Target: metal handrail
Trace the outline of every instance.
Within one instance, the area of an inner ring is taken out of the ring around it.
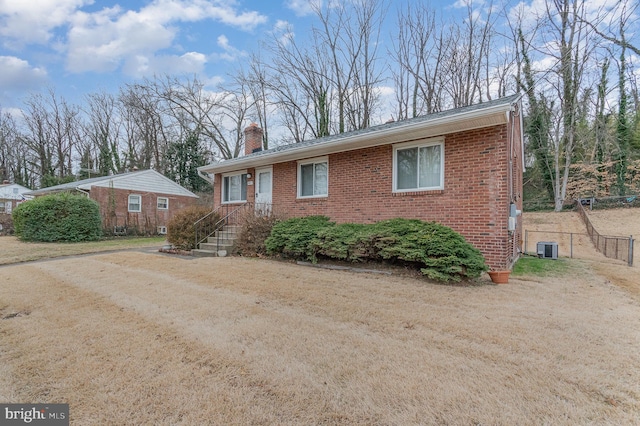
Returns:
[[[240,212],[243,211],[252,206],[252,203],[244,203],[241,205],[222,205],[210,212],[206,215],[199,219],[194,223],[195,233],[195,247],[198,248],[200,244],[217,232],[216,245],[216,250],[219,249],[221,237],[228,237],[231,232],[219,232],[227,225],[237,223]],[[225,213],[212,227],[210,226],[202,226],[201,223],[214,214],[219,214],[224,211]],[[230,209],[236,207],[232,210]]]

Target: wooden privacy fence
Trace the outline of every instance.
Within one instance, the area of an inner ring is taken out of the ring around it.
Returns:
[[[577,200],[577,209],[586,226],[588,234],[596,249],[606,257],[626,261],[629,266],[633,266],[633,256],[634,240],[632,236],[627,237],[619,236],[608,236],[602,235],[595,229],[590,220],[581,200]]]

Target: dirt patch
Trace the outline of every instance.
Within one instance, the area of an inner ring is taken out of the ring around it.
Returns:
[[[640,370],[628,366],[640,365],[640,342],[637,338],[640,303],[592,270],[590,261],[571,260],[569,275],[552,279],[532,277],[512,278],[510,284],[457,287],[431,284],[424,279],[321,269],[274,261],[226,257],[187,260],[155,253],[123,252],[8,266],[0,268],[0,306],[4,313],[31,312],[2,322],[0,334],[0,400],[8,402],[69,402],[72,424],[521,424],[523,419],[532,424],[633,424],[640,415]]]
[[[636,300],[640,300],[640,245],[635,244],[633,267],[629,267],[626,262],[610,259],[598,252],[587,235],[585,225],[577,212],[567,211],[563,212],[532,212],[524,213],[523,218],[524,229],[529,231],[528,252],[535,253],[535,245],[537,241],[551,241],[558,242],[559,256],[570,257],[571,253],[571,243],[573,243],[573,258],[589,260],[590,270],[600,275],[609,282],[629,292]],[[611,235],[626,236],[633,235],[640,236],[640,208],[622,208],[607,210],[596,210],[587,212],[594,227],[603,235]]]

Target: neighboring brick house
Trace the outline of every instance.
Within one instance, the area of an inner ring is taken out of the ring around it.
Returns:
[[[26,200],[25,194],[30,191],[30,189],[18,184],[13,183],[13,184],[8,181],[3,181],[0,187],[0,235],[4,235],[13,233],[13,227],[12,212],[18,204]]]
[[[199,172],[213,175],[214,189],[214,208],[251,202],[258,206],[269,204],[275,209],[290,216],[325,215],[337,222],[369,223],[396,217],[413,218],[441,223],[457,231],[482,252],[490,266],[495,269],[510,268],[520,254],[522,239],[522,175],[524,167],[523,156],[522,113],[520,97],[516,95],[496,100],[361,130],[261,151],[262,131],[254,123],[245,130],[245,156],[201,167]]]
[[[99,203],[103,226],[106,232],[145,234],[166,234],[166,226],[175,213],[188,206],[195,204],[198,196],[152,169],[115,175],[92,178],[46,188],[30,192],[29,195],[38,196],[61,192],[74,192],[84,194]]]
[[[21,202],[26,200],[25,194],[32,190],[30,189],[18,184],[12,184],[5,180],[0,186],[0,214],[11,214],[12,210]]]

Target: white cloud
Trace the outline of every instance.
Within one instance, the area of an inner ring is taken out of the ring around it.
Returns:
[[[46,44],[52,38],[52,30],[67,23],[69,17],[79,8],[85,5],[92,4],[93,0],[5,0],[0,2],[0,34],[3,39],[3,46],[18,49],[25,45],[34,43],[39,44]]]
[[[318,7],[322,5],[322,0],[289,0],[285,2],[285,6],[289,9],[293,11],[297,16],[305,16],[310,15],[314,13],[314,7]]]
[[[220,35],[217,39],[217,45],[223,49],[224,53],[214,55],[214,57],[227,61],[232,62],[236,61],[240,58],[248,56],[246,52],[238,49],[230,45],[229,40],[225,35]]]
[[[68,46],[67,67],[70,71],[77,72],[94,71],[98,72],[115,71],[123,62],[141,56],[150,56],[153,52],[170,46],[176,35],[176,29],[165,26],[158,22],[147,18],[141,13],[130,11],[123,13],[118,9],[105,9],[101,12],[92,14],[78,13],[74,19],[74,23],[68,35]]]
[[[205,0],[156,0],[138,11],[123,11],[118,8],[104,9],[100,12],[91,14],[78,12],[72,21],[72,26],[68,36],[68,47],[67,68],[74,72],[93,71],[97,72],[114,71],[124,63],[126,72],[137,76],[146,67],[156,68],[153,64],[168,62],[173,67],[196,69],[203,65],[201,60],[193,61],[193,56],[155,56],[155,52],[173,47],[179,31],[177,24],[184,22],[194,22],[210,19],[245,30],[251,30],[260,24],[266,22],[266,17],[254,12],[237,12],[231,6]]]
[[[2,71],[0,74],[0,91],[16,91],[30,89],[38,86],[46,82],[47,78],[47,73],[44,69],[32,66],[26,61],[16,57],[10,56],[0,56],[0,68]]]
[[[96,12],[87,12],[80,9],[84,6],[92,4],[95,0],[0,0],[0,31],[5,47],[20,49],[27,45],[36,43],[49,44],[51,48],[66,55],[66,68],[72,72],[112,72],[123,66],[129,71],[144,68],[145,60],[155,64],[166,61],[180,68],[197,68],[201,62],[189,54],[181,56],[156,55],[162,50],[169,49],[180,52],[182,48],[178,44],[179,25],[188,22],[214,21],[246,31],[252,31],[259,25],[267,22],[267,17],[255,11],[239,11],[235,0],[153,0],[138,10],[126,10],[119,6],[105,7]]]
[[[283,45],[287,45],[295,38],[295,34],[293,29],[293,25],[287,21],[283,20],[278,20],[271,31],[271,34],[280,41]]]
[[[175,55],[165,55],[151,56],[137,55],[128,59],[123,67],[123,71],[127,74],[138,78],[148,76],[167,74],[196,74],[202,72],[207,61],[206,55],[196,52],[188,52],[181,56]]]

